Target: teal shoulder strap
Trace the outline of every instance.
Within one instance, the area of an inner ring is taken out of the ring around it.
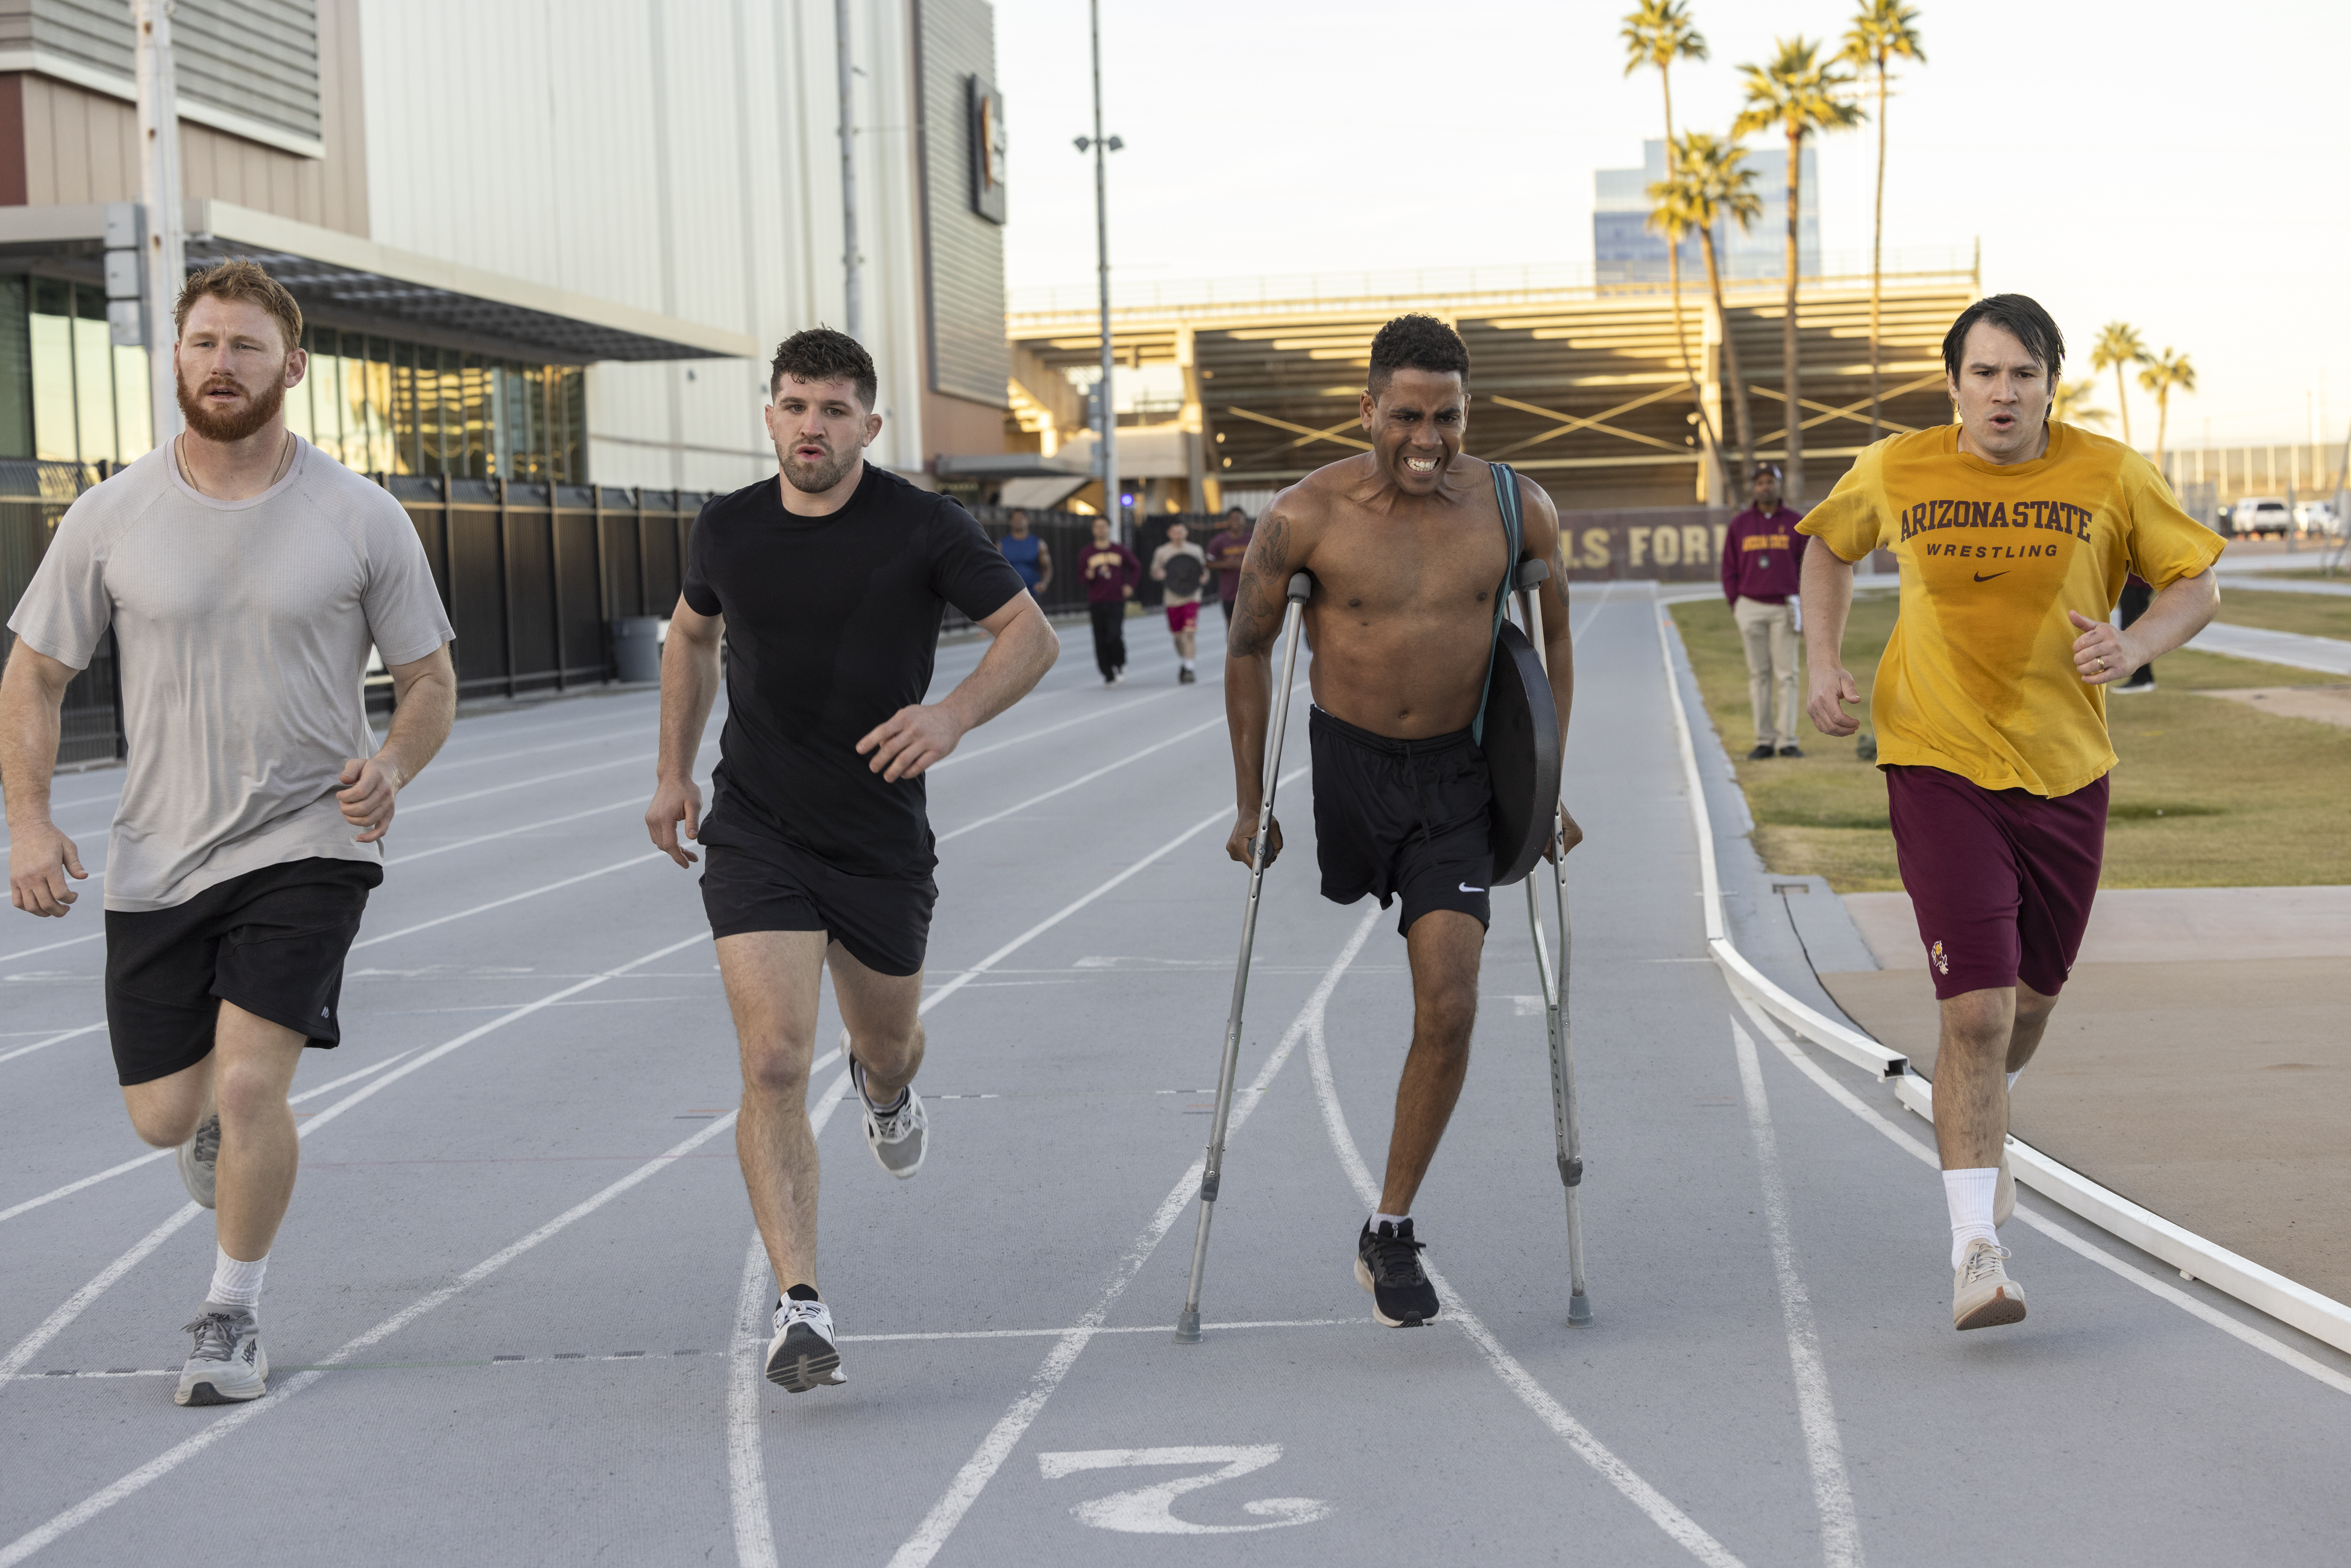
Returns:
[[[1519,490],[1514,471],[1506,465],[1489,464],[1506,539],[1506,564],[1501,581],[1495,597],[1493,621],[1489,643],[1489,664],[1484,693],[1489,694],[1494,654],[1523,545],[1523,525]],[[1480,744],[1488,695],[1481,695],[1480,707],[1472,727],[1473,740]]]

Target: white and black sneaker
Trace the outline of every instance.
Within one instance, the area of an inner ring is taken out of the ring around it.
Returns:
[[[861,1101],[866,1142],[883,1168],[895,1178],[909,1179],[917,1174],[927,1153],[927,1119],[922,1100],[910,1085],[904,1089],[892,1107],[879,1108],[865,1094],[865,1068],[852,1056],[852,1081]]]
[[[251,1309],[206,1301],[203,1313],[183,1330],[195,1335],[194,1348],[183,1368],[174,1399],[175,1405],[202,1406],[243,1402],[260,1397],[266,1390],[267,1357],[259,1342],[256,1317]]]
[[[774,1336],[769,1346],[765,1366],[765,1377],[789,1392],[801,1393],[820,1386],[845,1384],[829,1308],[820,1301],[780,1299],[773,1315]]]
[[[208,1209],[215,1207],[216,1176],[221,1131],[217,1113],[206,1115],[187,1141],[176,1149],[176,1166],[186,1190],[194,1202]]]
[[[1426,1247],[1414,1238],[1414,1223],[1408,1218],[1400,1224],[1383,1221],[1375,1232],[1367,1221],[1360,1234],[1355,1275],[1360,1285],[1374,1295],[1375,1318],[1382,1325],[1391,1327],[1423,1326],[1439,1316],[1439,1300],[1416,1255]]]

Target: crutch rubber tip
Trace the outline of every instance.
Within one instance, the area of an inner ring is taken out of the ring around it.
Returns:
[[[1200,1317],[1197,1310],[1186,1309],[1180,1312],[1175,1334],[1175,1342],[1178,1343],[1197,1343],[1201,1340]]]
[[[1593,1320],[1588,1296],[1583,1293],[1575,1293],[1571,1296],[1567,1323],[1573,1327],[1589,1327]]]

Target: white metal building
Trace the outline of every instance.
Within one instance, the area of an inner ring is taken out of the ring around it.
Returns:
[[[836,39],[832,0],[177,0],[173,17],[190,266],[240,253],[267,264],[303,300],[319,369],[296,423],[357,468],[716,491],[774,472],[759,421],[767,355],[780,338],[809,324],[845,325]],[[881,371],[882,462],[917,473],[937,455],[1001,452],[1008,361],[1002,330],[1002,148],[980,145],[1003,111],[993,98],[993,11],[985,0],[851,0],[864,337]],[[143,350],[107,345],[101,267],[107,206],[140,197],[126,0],[0,0],[0,457],[124,461],[147,448]]]

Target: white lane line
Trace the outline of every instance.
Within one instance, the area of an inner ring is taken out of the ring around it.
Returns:
[[[477,1265],[458,1279],[422,1297],[256,1401],[214,1419],[204,1429],[0,1549],[0,1568],[10,1568],[173,1470],[245,1425],[280,1406],[365,1350],[401,1331],[465,1291],[692,1153],[695,1149],[731,1128],[737,1113],[732,1112]]]
[[[177,1154],[176,1148],[166,1148],[148,1153],[0,1211],[0,1222],[5,1222],[24,1213],[148,1164]],[[299,1103],[388,1068],[413,1052],[412,1049],[288,1098],[288,1105]]]
[[[303,1139],[391,1083],[505,1026],[665,956],[710,939],[707,930],[518,1007],[415,1057],[308,1119],[297,1130]],[[0,1361],[0,1379],[14,1373],[74,1320],[99,1295],[203,1209],[192,1202],[87,1284]],[[731,1124],[735,1113],[713,1126]],[[0,1555],[0,1565],[11,1560]]]
[[[98,1022],[65,1030],[27,1045],[13,1049],[0,1055],[0,1064],[57,1043],[93,1032],[107,1027],[103,1019]]]
[[[1227,722],[1222,715],[1130,754],[1069,782],[1032,797],[1014,806],[978,820],[939,836],[936,841],[941,843],[1024,811],[1053,797],[1071,791],[1152,754],[1212,728],[1222,727]],[[1304,689],[1302,682],[1292,690]]]
[[[0,1360],[0,1391],[36,1355],[80,1314],[97,1298],[205,1209],[191,1200],[73,1294]]]
[[[986,746],[959,750],[925,771],[931,774],[961,761],[989,754],[1081,724],[1092,723],[1129,712],[1134,708],[1176,694],[1181,690],[1181,686],[1171,686],[1162,691],[1134,698],[1092,713],[1083,714]]]
[[[2014,1217],[2069,1250],[2230,1335],[2251,1348],[2341,1393],[2351,1395],[2351,1376],[2264,1333],[2218,1310],[2165,1281],[2149,1274],[2035,1213],[2020,1202]],[[1746,996],[1735,994],[1742,1008],[1780,1052],[1825,1092],[1873,1129],[1930,1168],[1940,1169],[1938,1154],[1834,1079]]]
[[[1018,1338],[1059,1338],[1079,1331],[1075,1328],[1050,1328],[886,1333],[837,1336],[841,1343],[915,1341],[951,1341]],[[1370,1318],[1332,1318],[1311,1320],[1206,1321],[1204,1331],[1321,1328],[1365,1324],[1376,1321]],[[1174,1334],[1176,1325],[1173,1322],[1095,1328],[1089,1331],[1098,1337],[1126,1334]]]
[[[1038,936],[1118,887],[1199,833],[1227,820],[1232,813],[1226,808],[1191,826],[1101,884],[1008,942],[925,998],[918,1010],[925,1013],[995,967],[999,962]],[[1290,784],[1311,770],[1302,767],[1281,778],[1280,784]]]
[[[1740,1560],[1629,1467],[1558,1403],[1500,1343],[1437,1270],[1425,1262],[1423,1268],[1441,1296],[1444,1317],[1458,1324],[1507,1386],[1581,1458],[1670,1538],[1709,1568],[1743,1568]],[[1326,1131],[1348,1178],[1366,1208],[1376,1209],[1381,1194],[1352,1136],[1337,1096],[1320,1012],[1308,1031],[1309,1061]]]
[[[1015,1448],[1160,1241],[1197,1196],[1205,1157],[1195,1160],[1122,1258],[1094,1307],[1057,1342],[1021,1396],[992,1428],[914,1532],[891,1558],[890,1568],[923,1568],[934,1558]],[[1341,977],[1363,947],[1381,913],[1375,904],[1364,916],[1251,1083],[1235,1100],[1227,1139],[1237,1135],[1303,1035],[1318,1023]]]
[[[409,816],[442,807],[563,779],[626,766],[650,764],[655,759],[653,753],[637,754],[555,772],[536,773],[525,779],[452,795],[434,798],[399,808],[396,816]]]
[[[701,1354],[691,1349],[659,1353],[634,1351],[591,1354],[500,1355],[422,1362],[377,1361],[344,1364],[336,1370],[410,1371],[496,1370],[522,1365],[583,1365],[674,1361]],[[835,1339],[841,1344],[931,1340],[950,1341],[1060,1337],[1071,1332],[1067,1327],[913,1333],[840,1334]],[[42,1384],[116,1379],[177,1377],[180,1368],[66,1370],[16,1374],[13,1381]],[[1308,1320],[1209,1321],[1203,1326],[1213,1331],[1313,1329],[1344,1326],[1357,1328],[1376,1322],[1371,1317]],[[751,1262],[756,1325],[764,1336],[767,1312],[775,1293],[765,1278],[763,1251]],[[1096,1337],[1141,1334],[1173,1335],[1175,1323],[1102,1327],[1094,1331]],[[275,1369],[287,1374],[313,1369],[307,1364],[288,1364]],[[746,1383],[748,1393],[758,1395],[757,1375]],[[764,1351],[764,1337],[755,1348]]]
[[[730,1504],[737,1560],[742,1568],[778,1568],[766,1486],[760,1418],[766,1385],[765,1357],[771,1329],[772,1270],[763,1239],[755,1227],[746,1256],[736,1315],[734,1354],[727,1359],[727,1437]],[[820,1136],[852,1080],[846,1070],[838,1075],[810,1116],[811,1136]],[[837,1049],[810,1065],[811,1074],[840,1054]]]
[[[1831,1568],[1859,1568],[1864,1560],[1856,1513],[1810,1294],[1796,1267],[1788,1198],[1774,1128],[1753,1040],[1733,1019],[1731,1027],[1751,1139],[1755,1149],[1802,1427],[1822,1531],[1823,1560]]]
[[[16,960],[82,943],[99,939],[104,935],[102,930],[84,936],[68,938],[5,954],[0,956],[0,965],[11,963]],[[98,880],[94,875],[92,881]]]
[[[661,851],[653,850],[576,875],[353,943],[350,951],[353,952],[553,892],[653,860],[666,858]]]

